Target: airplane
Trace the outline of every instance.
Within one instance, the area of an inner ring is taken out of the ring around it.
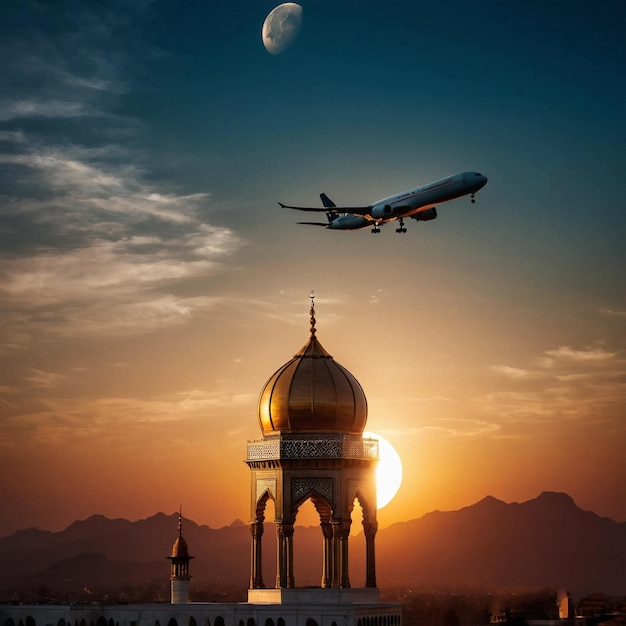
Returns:
[[[406,233],[407,229],[404,225],[404,219],[409,218],[419,221],[428,221],[438,217],[435,205],[470,194],[472,204],[475,202],[475,195],[487,182],[487,177],[477,172],[463,172],[408,191],[385,198],[367,206],[339,207],[324,193],[320,194],[323,207],[304,207],[287,205],[279,202],[280,207],[305,211],[326,212],[328,222],[297,222],[298,224],[322,226],[328,229],[341,230],[355,230],[372,226],[371,232],[375,234],[380,232],[380,225],[397,219],[400,226],[396,229],[396,233]]]

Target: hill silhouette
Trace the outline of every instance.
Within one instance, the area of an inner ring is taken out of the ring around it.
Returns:
[[[626,592],[626,525],[580,509],[566,493],[545,492],[531,501],[508,504],[489,496],[475,504],[456,511],[433,511],[418,519],[394,524],[378,532],[375,546],[379,587],[462,587],[478,589],[518,586],[565,588],[578,595],[596,591],[619,594]],[[20,585],[44,585],[53,589],[141,584],[148,580],[169,580],[168,556],[177,534],[177,514],[159,514],[134,522],[97,515],[75,522],[59,533],[29,528],[0,539],[0,589],[4,595],[19,591]],[[191,564],[192,585],[248,588],[250,548],[249,527],[238,519],[231,526],[215,529],[185,519],[183,532],[194,559]],[[320,527],[297,527],[294,536],[295,570],[297,586],[319,586],[322,558],[322,537]],[[350,578],[354,587],[364,585],[364,539],[359,525],[350,539]],[[273,524],[266,524],[263,540],[265,585],[273,587],[275,576],[275,535]]]

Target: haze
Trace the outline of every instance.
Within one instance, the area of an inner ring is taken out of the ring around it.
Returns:
[[[55,531],[94,513],[136,519],[184,506],[185,516],[215,528],[247,516],[249,481],[245,441],[260,437],[255,402],[265,380],[308,340],[310,290],[315,289],[318,337],[326,349],[361,382],[369,402],[368,430],[385,436],[402,456],[405,477],[397,497],[378,514],[381,525],[472,504],[488,494],[509,502],[527,500],[546,490],[568,492],[580,507],[626,522],[625,428],[626,224],[623,198],[626,4],[612,1],[452,1],[440,3],[305,2],[302,28],[295,44],[279,56],[268,55],[258,36],[270,2],[117,2],[60,2],[49,12],[33,1],[7,2],[0,9],[3,82],[0,98],[0,372],[1,536],[30,525]],[[338,204],[362,204],[467,169],[490,178],[473,205],[467,198],[441,205],[436,221],[407,224],[408,233],[332,232],[294,224],[299,218],[276,202],[317,203],[323,190]]]

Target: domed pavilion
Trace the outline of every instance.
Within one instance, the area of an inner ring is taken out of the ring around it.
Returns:
[[[248,443],[247,465],[251,468],[250,527],[252,539],[250,590],[265,588],[262,576],[262,539],[266,505],[269,498],[274,501],[277,538],[276,589],[295,588],[293,548],[294,527],[299,507],[310,498],[319,514],[323,552],[321,588],[346,589],[350,587],[348,568],[348,544],[354,500],[358,499],[363,511],[363,525],[366,542],[366,587],[376,588],[374,539],[377,529],[375,471],[378,459],[377,440],[363,438],[367,417],[367,401],[362,388],[355,377],[326,351],[317,338],[314,299],[311,295],[310,336],[306,344],[268,379],[259,396],[258,417],[263,439]]]

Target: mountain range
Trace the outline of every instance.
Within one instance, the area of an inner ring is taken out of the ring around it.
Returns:
[[[576,596],[597,591],[613,594],[626,594],[626,525],[578,508],[568,494],[546,492],[524,503],[506,503],[489,496],[475,504],[456,511],[433,511],[418,519],[396,523],[379,531],[376,538],[376,561],[379,588],[431,588],[500,589],[514,586],[564,588]],[[177,533],[178,515],[159,514],[134,522],[97,515],[75,522],[59,533],[29,528],[0,539],[0,588],[3,598],[25,586],[39,585],[66,591],[76,588],[145,585],[146,581],[169,580],[169,554]],[[183,534],[195,559],[191,562],[192,587],[248,588],[250,535],[247,525],[237,519],[231,526],[215,529],[185,519]],[[322,558],[322,536],[320,528],[297,526],[294,535],[294,569],[297,586],[319,586]],[[359,527],[350,539],[350,576],[353,587],[364,585],[365,543]],[[263,568],[266,587],[274,586],[276,542],[273,524],[267,522],[263,538]]]

